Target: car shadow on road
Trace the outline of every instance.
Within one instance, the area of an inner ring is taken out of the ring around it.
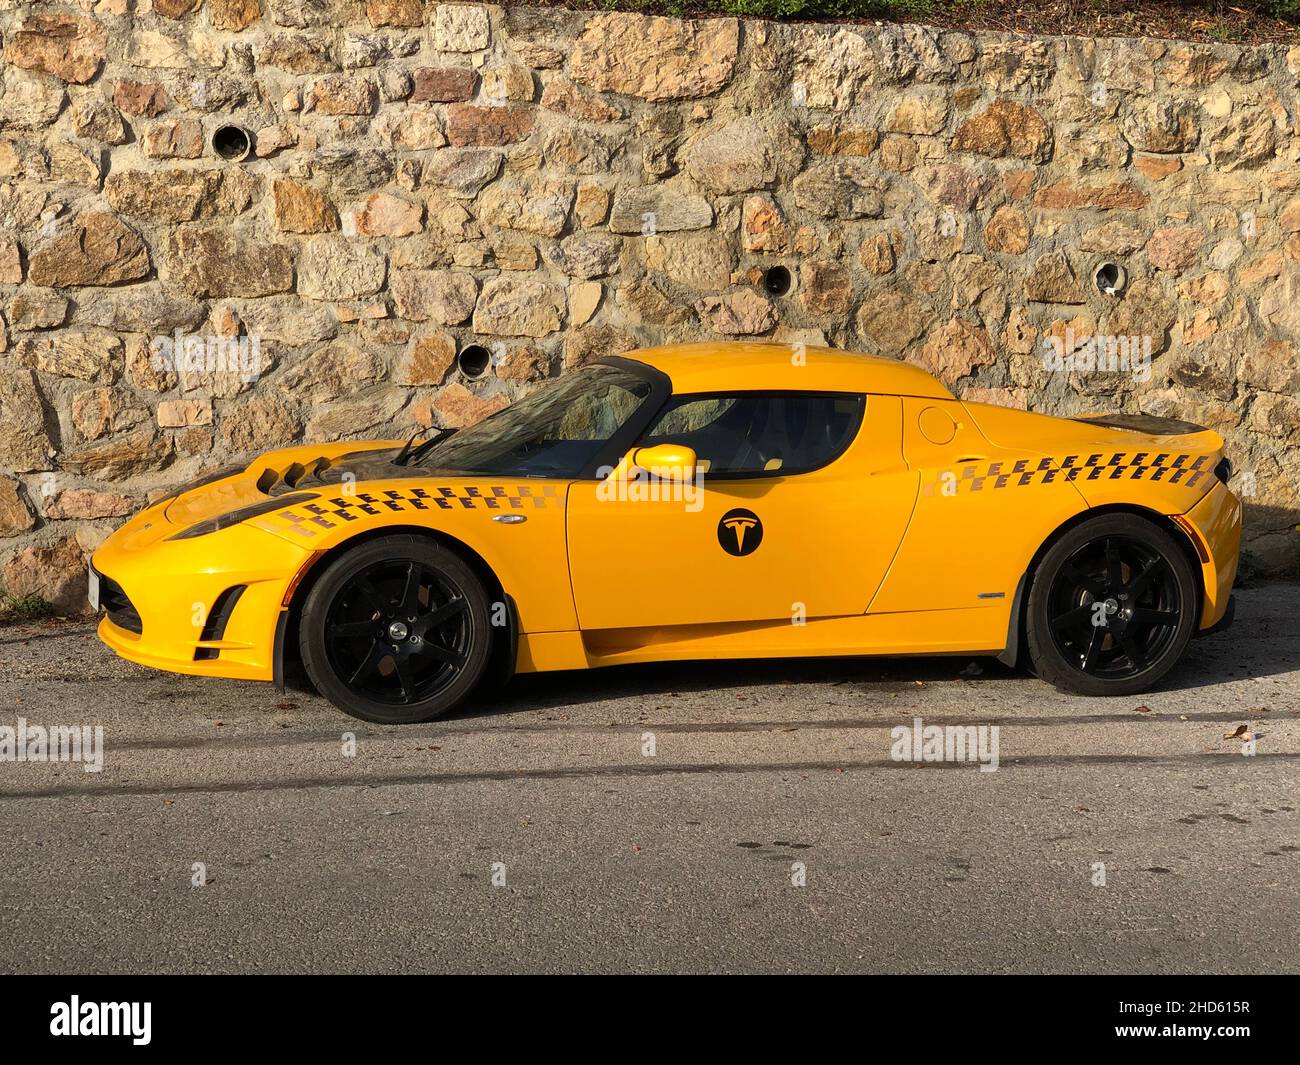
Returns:
[[[464,718],[538,711],[655,694],[669,700],[690,693],[761,687],[824,685],[858,687],[880,692],[911,690],[933,684],[1007,682],[1043,685],[1024,668],[1010,669],[991,657],[956,656],[846,657],[808,659],[714,660],[626,665],[593,670],[521,675],[501,689],[473,697],[455,717]],[[1182,660],[1151,694],[1211,688],[1230,682],[1300,671],[1300,585],[1283,584],[1241,598],[1235,623],[1223,632],[1193,640]]]
[[[700,661],[623,665],[592,670],[523,675],[515,678],[505,688],[473,698],[458,716],[463,717],[541,710],[617,699],[658,695],[667,700],[687,694],[748,688],[810,685],[869,686],[875,691],[905,690],[943,681],[1015,676],[1014,672],[991,659],[962,658],[860,658]],[[972,671],[966,676],[958,676],[963,668]]]

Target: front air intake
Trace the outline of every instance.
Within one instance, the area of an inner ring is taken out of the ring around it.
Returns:
[[[120,585],[100,572],[100,603],[112,624],[138,635],[142,633],[142,623],[139,613]]]
[[[218,596],[208,616],[200,636],[200,642],[214,642],[223,639],[226,627],[236,605],[246,588],[246,585],[237,585],[227,589]],[[220,654],[220,648],[197,647],[194,654],[194,661],[217,659]]]

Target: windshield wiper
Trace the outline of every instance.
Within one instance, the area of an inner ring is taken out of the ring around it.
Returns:
[[[399,450],[391,461],[393,464],[402,465],[410,454],[412,446],[417,438],[427,430],[421,429],[417,429]]]
[[[416,461],[436,445],[455,432],[455,428],[440,428],[435,434],[412,449],[410,445],[416,437],[408,441],[399,454],[392,460],[395,465],[408,465]]]

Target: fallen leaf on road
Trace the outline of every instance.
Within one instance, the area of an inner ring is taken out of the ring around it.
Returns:
[[[1152,712],[1152,708],[1144,704],[1139,706],[1135,708],[1135,712],[1146,714]]]
[[[1235,730],[1222,734],[1225,740],[1241,738],[1248,741],[1253,738],[1245,724],[1238,726]]]
[[[275,705],[278,710],[292,710],[298,708],[298,703],[286,700],[278,702]]]

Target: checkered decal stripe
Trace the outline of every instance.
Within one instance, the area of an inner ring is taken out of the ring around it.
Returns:
[[[1083,455],[1067,455],[1062,458],[1022,459],[1013,463],[1001,462],[964,464],[956,476],[958,490],[981,491],[1050,483],[1058,481],[1134,480],[1161,481],[1191,488],[1211,473],[1205,468],[1210,456],[1195,457],[1186,454],[1139,452]]]
[[[411,512],[449,510],[471,510],[494,511],[548,508],[564,509],[565,498],[556,485],[533,486],[518,485],[513,487],[497,486],[484,487],[474,486],[418,488],[355,493],[292,507],[270,516],[270,522],[280,528],[287,527],[298,535],[308,538],[315,536],[318,529],[330,529],[360,520],[366,515],[379,515],[395,512]]]

